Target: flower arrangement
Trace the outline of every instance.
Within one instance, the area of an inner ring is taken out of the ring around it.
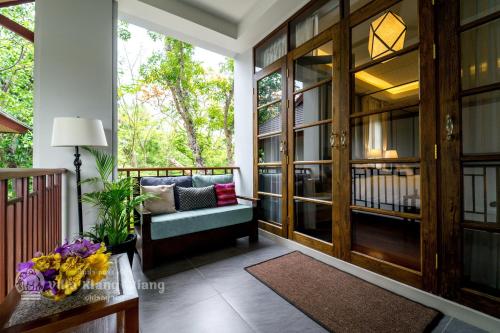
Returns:
[[[60,300],[72,294],[81,287],[83,282],[88,282],[95,284],[99,282],[106,277],[110,263],[109,259],[110,254],[105,252],[107,247],[102,243],[94,243],[85,239],[79,239],[71,243],[66,243],[57,248],[52,252],[45,255],[39,253],[29,261],[19,264],[18,269],[21,285],[30,285],[31,281],[29,279],[34,275],[27,272],[35,272],[42,275],[41,284],[37,290],[45,297],[55,300]]]

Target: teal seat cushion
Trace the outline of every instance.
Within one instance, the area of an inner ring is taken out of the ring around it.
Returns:
[[[188,211],[182,211],[175,213],[158,215],[152,216],[151,229],[151,238],[154,240],[164,239],[187,234],[234,225],[251,221],[253,214],[252,207],[245,205],[240,204],[214,208],[210,208]]]
[[[222,175],[193,175],[192,178],[193,187],[205,187],[210,186],[216,184],[225,184],[233,182],[233,175],[231,174],[224,174]]]

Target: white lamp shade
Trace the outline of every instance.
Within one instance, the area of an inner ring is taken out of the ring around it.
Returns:
[[[51,146],[84,146],[103,147],[107,146],[107,142],[101,120],[95,119],[90,119],[71,117],[58,117],[53,120],[52,142]]]

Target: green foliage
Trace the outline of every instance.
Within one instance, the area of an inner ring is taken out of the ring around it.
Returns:
[[[90,228],[90,231],[83,234],[96,242],[104,242],[108,245],[115,245],[123,243],[126,239],[128,235],[128,229],[130,221],[130,213],[145,200],[155,196],[148,194],[139,195],[132,198],[132,194],[137,190],[138,185],[134,179],[129,177],[124,177],[114,181],[110,179],[116,164],[114,157],[101,151],[91,148],[85,148],[94,157],[96,164],[96,169],[100,176],[88,179],[83,182],[96,185],[99,189],[93,192],[85,193],[82,197],[82,202],[86,203],[96,208],[97,207],[99,222]]]
[[[194,47],[187,43],[153,32],[148,32],[148,37],[162,47],[152,53],[145,61],[134,68],[135,60],[130,58],[126,48],[122,51],[120,69],[121,77],[132,78],[128,84],[120,84],[119,95],[119,165],[125,167],[210,166],[219,166],[232,164],[233,156],[233,144],[232,139],[234,123],[233,88],[233,78],[234,62],[230,58],[220,66],[218,73],[206,68],[194,57]]]
[[[33,126],[33,83],[34,49],[33,44],[12,32],[0,26],[0,109],[29,126]],[[23,135],[7,134],[0,134],[0,167],[32,167],[32,132]],[[15,6],[0,9],[0,14],[4,15],[30,29],[34,29],[34,4],[26,4],[25,5]]]

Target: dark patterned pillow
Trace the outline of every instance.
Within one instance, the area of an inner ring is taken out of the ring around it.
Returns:
[[[216,197],[213,184],[212,186],[203,187],[195,188],[194,187],[188,188],[178,187],[179,197],[179,208],[181,211],[185,211],[206,208],[212,208],[216,207]]]

